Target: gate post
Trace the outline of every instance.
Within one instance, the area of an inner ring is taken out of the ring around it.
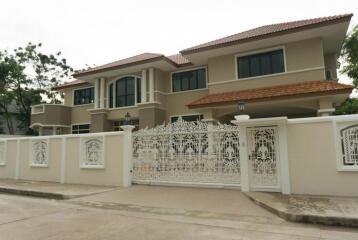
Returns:
[[[244,123],[239,121],[240,120],[232,120],[231,122],[239,127],[239,149],[240,161],[241,181],[241,191],[244,192],[249,192],[250,190],[250,182],[249,171],[249,162],[247,148],[247,133],[246,129],[247,127]]]
[[[123,166],[122,175],[122,183],[123,187],[127,187],[131,186],[132,182],[132,173],[133,165],[132,138],[132,130],[136,127],[129,125],[125,125],[120,127],[123,129],[124,134],[123,145],[123,161],[122,168]]]

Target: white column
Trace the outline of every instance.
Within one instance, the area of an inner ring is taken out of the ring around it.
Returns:
[[[144,69],[142,70],[141,87],[141,103],[145,103],[147,100],[147,85],[146,87],[147,79],[147,73],[146,69]]]
[[[249,162],[247,148],[247,135],[246,131],[247,127],[243,125],[239,125],[239,136],[240,146],[239,151],[240,157],[240,161],[241,181],[241,191],[244,192],[249,192],[250,190],[249,177]]]
[[[123,164],[122,181],[122,185],[123,187],[127,187],[131,186],[132,182],[133,159],[132,152],[132,130],[136,127],[129,125],[125,125],[120,127],[124,130],[123,153]]]
[[[67,148],[67,144],[66,139],[64,136],[62,139],[62,147],[61,164],[60,183],[63,184],[65,183],[66,171],[66,162]]]
[[[287,135],[287,128],[286,124],[280,124],[278,125],[279,143],[279,156],[280,164],[281,170],[280,168],[281,178],[281,183],[282,193],[285,194],[289,194],[291,193],[290,186],[289,167],[288,156],[288,149],[287,140],[288,142]]]
[[[39,136],[42,136],[43,134],[43,127],[39,127],[38,133],[39,131]]]
[[[150,68],[149,71],[149,102],[154,102],[154,68]]]
[[[98,105],[99,101],[99,79],[96,79],[95,82],[95,87],[94,91],[95,89],[95,94],[94,99],[95,97],[94,101],[96,110],[98,107],[99,109],[99,103]]]
[[[57,130],[56,132],[57,128],[55,127],[53,127],[53,131],[52,135],[57,135]]]
[[[21,145],[19,144],[21,144],[20,140],[17,140],[16,154],[15,171],[15,179],[18,180],[20,176],[20,159],[21,147],[20,149]]]
[[[100,78],[100,107],[101,109],[105,108],[105,80],[104,78]]]

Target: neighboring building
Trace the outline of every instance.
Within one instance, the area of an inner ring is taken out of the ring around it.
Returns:
[[[132,118],[132,123],[142,128],[173,121],[181,116],[186,120],[207,119],[228,122],[239,112],[238,104],[245,104],[244,112],[253,118],[283,116],[291,118],[329,115],[348,97],[352,90],[352,86],[338,83],[337,74],[337,58],[347,31],[352,14],[327,17],[269,25],[253,29],[186,49],[175,55],[165,56],[161,54],[145,53],[79,72],[73,75],[76,79],[53,89],[65,93],[64,105],[41,105],[33,106],[32,117],[32,128],[39,128],[42,134],[84,133],[120,130],[119,126],[123,124],[125,116],[128,112]]]
[[[18,115],[18,111],[16,108],[15,103],[14,103],[10,105],[8,110],[11,115],[10,120],[12,124],[13,130],[14,128],[14,133],[12,134],[9,131],[7,124],[7,120],[4,115],[4,113],[0,111],[0,135],[21,135],[25,135],[25,131],[21,129],[18,127],[20,123],[18,120],[17,115]]]

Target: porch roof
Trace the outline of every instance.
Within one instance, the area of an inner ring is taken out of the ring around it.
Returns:
[[[52,86],[52,90],[59,90],[64,89],[69,87],[80,86],[84,85],[89,84],[87,81],[76,79],[75,79],[72,81],[66,82],[63,84],[53,87]]]
[[[241,101],[244,102],[261,102],[265,101],[276,100],[299,97],[319,96],[336,94],[351,93],[354,88],[353,86],[339,83],[334,81],[322,80],[324,81],[313,81],[282,85],[250,89],[246,90],[234,91],[210,94],[190,103],[187,105],[190,109],[215,106],[235,104]]]

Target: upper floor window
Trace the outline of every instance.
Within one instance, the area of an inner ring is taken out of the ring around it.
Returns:
[[[206,88],[206,69],[204,68],[200,68],[202,69],[198,69],[192,70],[173,73],[172,74],[172,91],[174,92],[190,90],[205,88]]]
[[[133,76],[128,76],[120,78],[113,83],[110,83],[108,88],[109,106],[111,108],[115,107],[119,107],[132,106],[140,102],[141,97],[141,93],[140,84],[141,78]]]
[[[271,74],[280,73],[285,71],[283,49],[267,52],[252,55],[244,56],[237,57],[237,62],[238,78],[245,78],[258,76]]]
[[[88,88],[74,90],[74,105],[78,105],[94,103],[94,88],[92,87]]]

